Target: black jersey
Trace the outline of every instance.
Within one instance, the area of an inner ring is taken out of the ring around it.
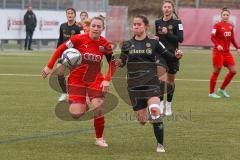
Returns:
[[[161,56],[165,57],[170,60],[175,61],[178,59],[172,54],[168,52],[168,51],[162,43],[156,40],[146,37],[144,40],[137,40],[134,38],[133,38],[128,41],[124,42],[122,47],[121,50],[121,58],[123,63],[123,67],[126,63],[133,62],[153,62],[160,63],[160,61],[159,61]]]
[[[183,42],[183,27],[181,21],[177,19],[171,18],[170,20],[166,21],[163,20],[163,18],[160,19],[155,21],[156,36],[160,37],[159,38],[159,41],[161,41],[169,51],[173,52],[179,47],[179,43]],[[163,35],[162,28],[165,27],[168,29],[168,33]]]
[[[128,76],[128,87],[132,88],[132,87],[136,86],[149,84],[150,81],[152,85],[153,84],[153,80],[156,86],[158,86],[159,81],[157,75],[157,65],[162,63],[161,62],[161,56],[163,56],[170,60],[175,61],[179,60],[174,55],[168,52],[162,43],[154,39],[150,39],[147,37],[143,40],[137,40],[134,38],[130,40],[123,43],[121,55],[120,57],[123,63],[122,67],[126,64],[127,64]]]
[[[66,41],[72,36],[76,34],[80,34],[80,32],[82,29],[83,28],[79,27],[77,23],[76,23],[72,25],[70,27],[66,21],[65,23],[61,24],[60,29],[60,33],[58,41],[57,47],[61,45],[62,43]]]

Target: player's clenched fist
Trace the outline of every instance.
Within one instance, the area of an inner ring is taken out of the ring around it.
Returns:
[[[52,69],[51,69],[47,66],[45,66],[42,71],[42,77],[45,78],[50,74],[52,73]]]

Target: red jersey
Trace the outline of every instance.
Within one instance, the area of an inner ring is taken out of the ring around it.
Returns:
[[[97,77],[103,77],[103,75],[101,72],[101,64],[103,57],[103,55],[112,54],[112,48],[110,44],[105,38],[101,36],[98,40],[94,40],[90,38],[89,34],[81,34],[83,35],[78,34],[71,37],[69,40],[58,47],[52,57],[48,63],[48,68],[53,68],[54,65],[56,61],[67,48],[74,48],[78,50],[79,50],[82,55],[82,62],[80,66],[71,70],[71,74],[74,74],[75,77],[82,77],[85,82],[94,82]],[[109,62],[109,69],[107,75],[104,79],[110,81],[112,73],[111,71],[111,67],[110,66],[111,62]]]
[[[217,46],[220,45],[223,47],[223,51],[225,52],[229,52],[230,44],[231,42],[237,50],[239,47],[236,42],[234,38],[234,32],[233,25],[231,23],[227,22],[224,22],[222,21],[215,24],[213,30],[212,29],[211,39],[214,44],[214,49],[217,49]]]

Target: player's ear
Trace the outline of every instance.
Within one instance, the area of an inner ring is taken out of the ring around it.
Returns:
[[[146,32],[150,29],[150,25],[145,25],[145,28]]]

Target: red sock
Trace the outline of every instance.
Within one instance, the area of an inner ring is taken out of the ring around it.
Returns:
[[[236,73],[233,72],[229,72],[224,79],[224,80],[222,84],[221,89],[224,90],[228,84],[229,84]]]
[[[212,74],[210,78],[210,94],[214,93],[214,91],[216,84],[219,73],[213,72],[212,73]]]
[[[101,117],[94,117],[94,124],[96,136],[96,138],[101,138],[103,134],[104,129],[104,125],[105,121],[104,120],[104,116],[99,116]]]

